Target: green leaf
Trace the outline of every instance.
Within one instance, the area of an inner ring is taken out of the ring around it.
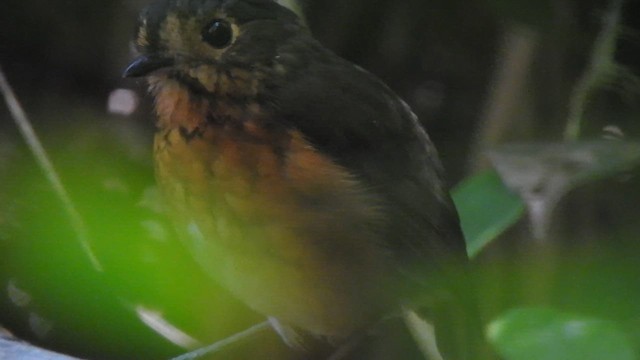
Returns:
[[[495,171],[487,171],[464,181],[453,190],[452,196],[460,215],[463,232],[467,243],[467,251],[470,257],[474,257],[488,244],[504,231],[515,223],[522,215],[524,208],[523,202],[514,194],[505,187]]]
[[[552,309],[538,308],[523,308],[511,310],[488,326],[488,338],[501,356],[506,360],[602,360],[631,360],[636,359],[633,348],[625,333],[614,322],[600,319],[567,314]]]
[[[296,0],[277,0],[278,3],[283,6],[289,9],[298,15],[301,19],[305,19],[304,13],[301,6],[300,1]]]

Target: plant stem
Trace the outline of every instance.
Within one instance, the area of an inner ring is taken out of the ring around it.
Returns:
[[[266,321],[255,325],[245,330],[230,336],[206,347],[193,351],[171,359],[172,360],[191,360],[198,359],[206,355],[217,353],[228,346],[248,338],[257,334],[270,328],[270,323]]]
[[[595,41],[594,47],[591,56],[591,60],[585,72],[575,85],[570,103],[567,124],[564,135],[565,141],[577,141],[580,135],[581,126],[588,100],[608,76],[614,72],[616,66],[615,57],[616,45],[624,0],[612,0],[609,8],[604,16],[602,28]]]
[[[75,205],[71,199],[59,176],[34,130],[24,110],[18,100],[1,67],[0,68],[0,93],[2,93],[14,121],[41,169],[50,183],[68,215],[71,225],[83,250],[87,255],[92,264],[97,271],[102,272],[103,268],[94,253],[90,245],[87,227]]]

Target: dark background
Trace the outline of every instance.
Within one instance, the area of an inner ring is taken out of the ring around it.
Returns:
[[[582,73],[608,2],[597,0],[526,1],[477,0],[471,1],[420,0],[324,1],[302,0],[302,5],[312,31],[321,42],[342,56],[364,67],[383,79],[411,105],[439,147],[454,184],[467,174],[468,152],[481,138],[491,92],[495,89],[497,77],[514,35],[533,49],[522,65],[527,68],[526,91],[514,95],[518,108],[492,144],[508,140],[559,139],[562,133],[568,100],[576,79]],[[60,1],[53,5],[43,0],[5,0],[0,15],[0,61],[21,98],[30,109],[38,109],[51,98],[65,98],[71,105],[78,102],[102,107],[107,96],[115,87],[130,87],[141,90],[137,84],[120,79],[121,71],[131,57],[129,42],[136,13],[144,5],[145,1]],[[617,55],[619,63],[635,68],[639,61],[637,41],[638,4],[628,0]],[[621,111],[637,111],[637,102],[619,95],[617,99],[608,99],[607,106],[620,105]],[[625,121],[622,130],[637,131],[637,125]],[[595,124],[589,136],[597,136],[602,124]],[[34,117],[36,123],[54,120]],[[144,109],[136,117],[145,116]]]

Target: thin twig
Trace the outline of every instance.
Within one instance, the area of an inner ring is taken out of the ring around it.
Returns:
[[[216,342],[210,345],[171,359],[172,360],[192,360],[200,358],[206,355],[212,354],[217,352],[228,346],[248,338],[271,327],[269,321],[266,321],[255,325],[247,329]]]
[[[474,136],[473,150],[469,160],[469,171],[473,173],[487,169],[490,165],[485,150],[493,147],[505,141],[512,128],[515,118],[520,117],[527,90],[527,80],[531,72],[531,65],[534,59],[539,42],[538,35],[532,30],[523,26],[512,26],[506,31],[498,59],[498,65],[489,88],[488,100],[486,102],[480,122],[480,127]]]
[[[89,243],[88,231],[80,213],[75,205],[72,201],[59,176],[34,130],[26,114],[18,100],[1,67],[0,68],[0,90],[5,100],[14,121],[35,158],[62,204],[69,218],[72,227],[83,250],[87,255],[96,270],[102,272],[103,270],[102,266],[95,255]]]
[[[610,7],[604,16],[603,27],[596,39],[592,53],[590,63],[586,71],[575,86],[569,107],[569,114],[564,136],[565,140],[570,141],[574,141],[578,139],[580,135],[581,125],[586,108],[589,99],[607,77],[613,73],[616,67],[615,60],[615,53],[621,19],[621,14],[624,0],[612,0]]]

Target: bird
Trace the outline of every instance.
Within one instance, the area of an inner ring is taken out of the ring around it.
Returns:
[[[155,103],[156,129],[154,140],[154,161],[157,182],[174,224],[196,260],[212,277],[252,309],[266,317],[288,346],[302,347],[306,336],[333,344],[346,343],[391,314],[421,308],[438,319],[436,302],[465,303],[467,256],[458,214],[450,197],[438,153],[418,119],[405,102],[375,75],[340,57],[320,43],[297,14],[273,0],[159,0],[151,3],[139,14],[133,42],[137,55],[122,74],[127,78],[145,78]],[[442,326],[436,323],[436,335]]]

